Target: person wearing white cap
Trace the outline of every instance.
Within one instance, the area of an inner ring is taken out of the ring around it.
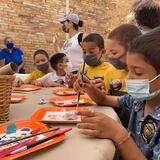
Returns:
[[[80,65],[83,61],[83,53],[82,49],[80,45],[80,43],[82,40],[83,33],[79,32],[79,27],[82,27],[83,25],[83,21],[80,20],[78,15],[74,13],[69,13],[71,14],[68,14],[59,20],[62,25],[62,29],[64,32],[69,34],[69,39],[65,41],[65,42],[62,48],[60,50],[59,44],[59,40],[58,35],[56,32],[53,37],[53,42],[55,47],[55,51],[58,52],[62,52],[66,54],[70,61],[72,66],[72,73],[77,73],[78,69]]]

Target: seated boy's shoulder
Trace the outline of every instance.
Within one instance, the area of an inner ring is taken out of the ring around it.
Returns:
[[[35,71],[31,72],[31,75],[42,75],[43,76],[44,75],[41,71],[37,70],[33,70]]]

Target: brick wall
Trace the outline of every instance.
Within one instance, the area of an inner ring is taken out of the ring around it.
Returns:
[[[54,54],[54,50],[52,42],[52,34],[59,31],[62,43],[65,39],[65,37],[61,30],[61,26],[57,20],[65,14],[65,0],[0,0],[0,35],[0,48],[4,48],[3,40],[6,36],[10,36],[14,39],[16,46],[21,48],[24,52],[26,63],[25,67],[28,73],[33,70],[32,54],[38,49],[45,49],[50,55]],[[85,25],[81,31],[93,32],[97,32],[101,34],[105,37],[110,30],[122,23],[125,22],[125,17],[129,11],[131,4],[131,0],[76,0],[70,0],[70,11],[77,11],[79,14],[81,19],[84,21]]]

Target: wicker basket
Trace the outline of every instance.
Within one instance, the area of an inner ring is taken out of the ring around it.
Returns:
[[[11,75],[0,75],[0,123],[3,123],[8,121],[9,119],[9,117],[10,103],[12,88],[13,82],[15,78],[15,76]]]

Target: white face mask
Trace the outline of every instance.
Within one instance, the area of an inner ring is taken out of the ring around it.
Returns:
[[[71,73],[72,71],[72,66],[71,62],[67,62],[69,63],[66,63],[66,65],[65,69],[64,69],[66,73]]]
[[[126,80],[126,85],[128,94],[129,94],[135,99],[142,101],[147,100],[145,101],[150,100],[159,95],[160,95],[160,89],[157,90],[157,91],[150,93],[150,83],[154,81],[155,80],[160,77],[160,74],[151,80],[150,81],[146,79],[147,80]]]

